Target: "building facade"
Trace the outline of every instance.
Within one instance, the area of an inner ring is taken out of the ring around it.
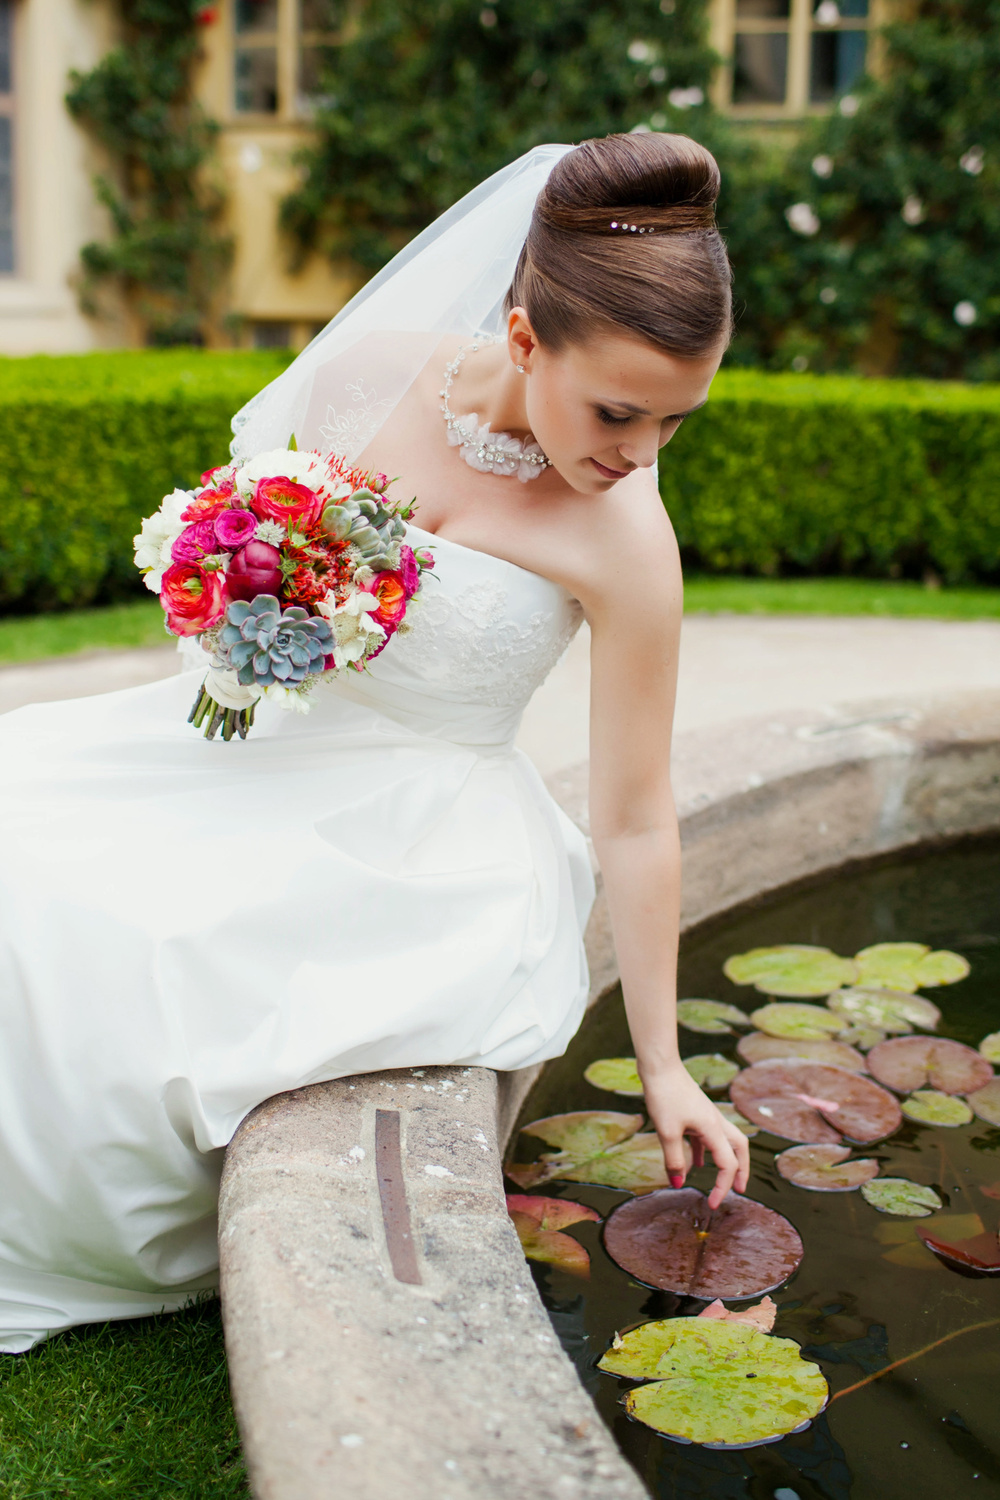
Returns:
[[[108,232],[104,212],[95,199],[91,180],[101,164],[87,135],[71,120],[64,103],[70,70],[88,71],[114,42],[112,11],[106,0],[0,0],[0,353],[70,352],[128,343],[126,325],[84,316],[76,295],[81,245]],[[322,48],[337,44],[337,0],[220,0],[203,11],[203,54],[196,89],[206,111],[221,124],[218,152],[227,194],[227,227],[236,246],[228,296],[236,341],[252,345],[301,347],[337,309],[357,284],[348,265],[339,271],[317,255],[293,271],[278,229],[278,206],[296,178],[295,153],[308,138]],[[830,107],[867,66],[877,65],[875,28],[885,20],[891,0],[708,0],[712,44],[724,61],[713,84],[714,101],[724,111],[769,129]]]

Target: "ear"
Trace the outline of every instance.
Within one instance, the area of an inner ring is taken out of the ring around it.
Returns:
[[[539,346],[526,310],[522,307],[514,307],[508,315],[507,334],[507,344],[511,362],[516,366],[524,366],[525,370],[530,373],[532,356]]]

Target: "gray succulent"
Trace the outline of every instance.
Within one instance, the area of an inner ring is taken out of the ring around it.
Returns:
[[[359,489],[344,500],[327,505],[322,518],[323,527],[333,539],[347,542],[358,549],[364,562],[379,572],[388,567],[392,547],[405,533],[404,523],[385,508],[379,496],[366,489]]]
[[[219,648],[227,666],[236,670],[240,682],[246,686],[295,686],[311,674],[323,672],[324,657],[333,651],[333,630],[327,620],[309,615],[305,609],[295,606],[283,611],[277,597],[259,594],[251,603],[240,601],[230,603],[226,615],[227,623],[220,633]]]

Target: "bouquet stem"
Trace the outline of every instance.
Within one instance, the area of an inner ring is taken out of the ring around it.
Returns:
[[[255,702],[243,709],[224,708],[213,699],[202,683],[187,721],[200,729],[204,723],[204,738],[212,739],[221,727],[224,740],[230,742],[235,732],[243,740],[254,721]]]

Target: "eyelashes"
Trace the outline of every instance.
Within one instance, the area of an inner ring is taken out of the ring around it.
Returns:
[[[617,417],[602,408],[597,408],[597,414],[600,421],[606,426],[618,428],[626,426],[633,420],[631,416]],[[671,416],[664,419],[664,425],[668,424],[681,425],[686,418],[686,414]]]

